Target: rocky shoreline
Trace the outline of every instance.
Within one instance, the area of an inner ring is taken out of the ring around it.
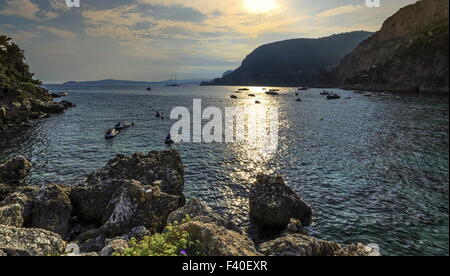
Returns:
[[[66,109],[75,107],[75,104],[65,100],[58,102],[53,101],[53,98],[46,89],[37,86],[33,86],[29,88],[31,91],[16,90],[0,91],[0,131],[14,128],[31,126],[33,124],[33,120],[50,117],[51,115],[63,113]]]
[[[169,150],[129,156],[119,155],[108,162],[106,166],[92,173],[85,181],[73,187],[51,184],[40,186],[27,186],[25,180],[31,168],[31,164],[24,158],[19,156],[0,166],[0,256],[39,256],[58,255],[109,256],[124,252],[130,245],[131,240],[141,240],[149,236],[165,231],[166,226],[181,223],[179,227],[195,240],[204,255],[213,256],[376,256],[380,254],[366,245],[358,244],[344,246],[307,236],[304,229],[311,223],[313,216],[312,208],[288,187],[280,176],[259,175],[252,188],[250,198],[250,213],[252,229],[247,233],[197,199],[186,200],[184,193],[184,170],[180,155],[177,151]],[[190,221],[183,221],[187,214]]]

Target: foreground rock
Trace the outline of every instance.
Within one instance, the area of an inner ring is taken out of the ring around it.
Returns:
[[[182,229],[188,232],[193,240],[199,241],[199,246],[202,252],[209,256],[259,256],[260,254],[256,250],[252,241],[247,237],[239,233],[226,229],[223,227],[210,223],[205,223],[197,221],[191,221],[181,226]]]
[[[224,218],[218,214],[210,207],[204,203],[197,199],[191,199],[182,207],[178,209],[169,215],[167,222],[167,224],[181,224],[186,217],[187,214],[191,220],[206,223],[212,223],[230,230],[240,233],[242,233],[238,226],[237,226],[230,220]]]
[[[0,225],[0,252],[7,256],[44,256],[64,253],[65,243],[59,235],[48,231],[37,229],[28,229],[5,226]]]
[[[337,243],[324,241],[308,236],[297,234],[292,235],[287,235],[268,242],[266,242],[260,245],[260,252],[267,256],[379,256],[379,253],[365,245],[359,244],[355,244],[347,247],[343,247]]]
[[[60,185],[50,184],[43,187],[37,193],[32,211],[32,227],[39,228],[51,231],[65,237],[69,227],[69,222],[73,208],[70,199],[70,195],[71,189]]]
[[[303,226],[307,226],[311,224],[312,220],[312,208],[306,203],[293,191],[285,184],[283,179],[279,176],[271,176],[259,175],[256,182],[251,189],[250,198],[250,216],[255,225],[260,229],[278,229],[283,230],[290,223],[292,218],[297,219],[301,222]]]
[[[156,233],[161,233],[168,224],[178,223],[179,227],[190,234],[190,239],[197,241],[200,251],[210,256],[258,256],[262,254],[272,256],[363,256],[378,255],[375,251],[361,244],[344,247],[336,243],[323,241],[304,235],[304,226],[311,222],[312,212],[310,207],[285,185],[282,177],[259,176],[256,185],[252,188],[250,203],[251,214],[260,227],[277,227],[280,231],[274,239],[260,244],[258,252],[253,242],[241,229],[197,199],[193,199],[185,204],[183,169],[180,156],[175,150],[151,152],[147,155],[137,154],[129,157],[119,156],[109,162],[106,167],[91,174],[85,183],[72,188],[51,184],[41,187],[23,186],[23,182],[32,165],[21,156],[0,166],[0,176],[9,183],[0,200],[0,255],[25,256],[36,256],[60,254],[66,250],[64,240],[76,242],[69,244],[67,249],[68,255],[81,256],[109,256],[127,249],[132,238],[139,240]],[[78,248],[77,254],[69,249]],[[183,221],[187,215],[191,218],[187,221]]]
[[[23,184],[31,169],[31,163],[22,156],[19,156],[9,161],[4,164],[0,165],[0,183],[10,186],[17,186]]]
[[[185,204],[185,199],[183,192],[184,187],[183,168],[179,154],[174,150],[158,152],[151,152],[147,155],[137,154],[130,157],[119,156],[109,162],[106,167],[95,172],[88,177],[87,182],[74,188],[72,192],[71,197],[74,207],[75,214],[80,221],[90,222],[101,227],[82,235],[82,239],[88,239],[95,235],[101,234],[111,237],[124,234],[139,226],[145,226],[153,233],[162,231],[165,226],[169,214]]]

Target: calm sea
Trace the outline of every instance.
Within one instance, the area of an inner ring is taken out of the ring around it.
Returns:
[[[34,165],[30,180],[31,184],[42,185],[51,182],[73,185],[79,182],[92,171],[103,166],[117,154],[130,154],[165,149],[164,139],[175,121],[156,119],[154,115],[158,111],[168,116],[173,107],[182,106],[192,109],[193,98],[202,99],[203,108],[210,106],[222,107],[243,106],[251,110],[257,106],[249,102],[247,93],[255,93],[262,106],[276,106],[279,110],[279,148],[275,154],[262,153],[253,143],[223,144],[184,143],[174,146],[181,152],[185,166],[186,194],[203,200],[220,212],[244,227],[248,225],[248,197],[250,185],[258,173],[280,173],[294,190],[314,207],[316,219],[309,231],[314,237],[346,243],[358,242],[378,244],[385,255],[449,255],[449,97],[409,95],[375,95],[368,97],[348,91],[335,90],[344,98],[334,101],[325,100],[317,88],[301,93],[302,102],[296,102],[295,89],[281,88],[281,95],[276,97],[265,95],[260,87],[239,95],[237,101],[229,98],[235,87],[201,87],[193,86],[173,88],[155,86],[150,92],[141,86],[66,86],[48,85],[52,91],[68,91],[71,96],[64,98],[79,105],[64,114],[41,121],[35,128],[12,133],[4,132],[0,138],[0,159],[19,154],[28,157]],[[120,121],[133,121],[136,126],[125,131],[112,141],[105,141],[103,132]]]

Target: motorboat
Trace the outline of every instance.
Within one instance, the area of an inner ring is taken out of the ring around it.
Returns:
[[[119,133],[119,131],[115,129],[110,129],[106,131],[105,135],[105,139],[112,139],[116,137]]]

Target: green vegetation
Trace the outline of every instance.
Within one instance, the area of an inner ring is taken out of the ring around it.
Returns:
[[[24,89],[24,90],[32,88],[33,91],[36,84],[40,86],[41,82],[33,79],[33,75],[34,74],[30,73],[29,66],[24,62],[25,60],[24,52],[15,44],[11,42],[11,38],[0,34],[0,90],[19,89]]]
[[[166,227],[162,234],[158,233],[151,236],[145,237],[139,242],[133,238],[130,243],[130,247],[123,252],[114,254],[114,256],[200,256],[202,254],[198,248],[198,242],[191,239],[189,233],[181,229],[178,223],[175,224],[166,226]],[[187,222],[191,219],[187,216],[182,222],[182,224]]]

